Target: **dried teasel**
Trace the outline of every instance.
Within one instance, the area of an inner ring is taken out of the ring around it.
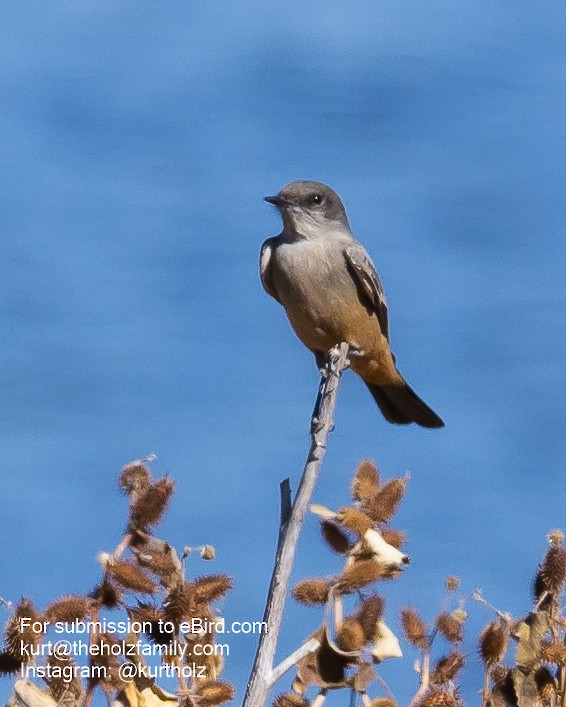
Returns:
[[[165,542],[162,549],[154,548],[150,546],[140,546],[132,549],[136,556],[139,565],[146,568],[159,577],[163,586],[170,587],[178,581],[182,573],[181,564],[174,549]]]
[[[229,592],[232,587],[232,579],[226,575],[219,574],[217,575],[209,575],[198,578],[192,583],[195,591],[195,598],[197,603],[209,603],[219,599]]]
[[[336,523],[331,520],[323,520],[321,523],[321,530],[324,539],[331,549],[340,554],[347,554],[351,549],[352,545],[347,535]]]
[[[371,707],[399,707],[397,702],[391,698],[382,697],[374,699],[371,703]]]
[[[442,612],[437,617],[435,621],[435,625],[440,634],[444,636],[450,643],[460,643],[463,639],[463,622],[455,611],[451,614],[446,612]]]
[[[353,616],[345,619],[339,629],[337,635],[337,644],[340,649],[348,652],[361,650],[367,641],[363,628],[357,617]]]
[[[43,631],[33,631],[35,623],[41,623],[41,616],[30,599],[22,598],[15,608],[5,627],[5,641],[7,652],[21,663],[29,663],[33,657],[30,649],[37,646],[42,641]]]
[[[131,509],[130,522],[130,526],[134,529],[144,529],[159,522],[168,505],[174,490],[174,483],[169,478],[165,477],[148,486],[139,497]]]
[[[465,663],[465,658],[460,652],[455,652],[443,657],[437,661],[433,668],[430,679],[432,684],[441,685],[453,680]]]
[[[395,514],[404,495],[409,477],[390,479],[379,491],[376,495],[371,498],[364,501],[362,507],[365,513],[370,517],[373,522],[380,523],[388,523]]]
[[[360,537],[362,537],[372,526],[372,520],[362,510],[352,507],[343,507],[337,514],[336,519],[343,525]]]
[[[164,629],[168,624],[165,613],[157,607],[150,604],[138,602],[138,607],[127,607],[130,620],[140,622],[146,628],[150,630],[144,631],[145,635],[154,643],[160,645],[170,645],[175,639],[175,633]]]
[[[0,654],[0,675],[10,675],[15,674],[21,671],[22,662],[20,656],[16,657],[11,652],[7,651],[2,651]]]
[[[113,609],[122,603],[123,599],[120,589],[105,575],[102,581],[91,593],[89,597],[99,604],[109,609]]]
[[[552,592],[558,592],[562,590],[566,577],[566,550],[563,543],[563,538],[555,532],[551,537],[551,543],[539,568],[539,575],[545,590]]]
[[[198,697],[198,701],[199,707],[215,707],[224,704],[233,700],[235,695],[235,689],[230,683],[210,680],[198,683],[195,693]]]
[[[507,632],[500,622],[495,621],[486,625],[482,631],[479,638],[479,651],[483,661],[486,666],[491,666],[501,661],[506,652],[508,643],[508,636]]]
[[[383,528],[380,532],[385,542],[397,549],[401,549],[401,548],[406,542],[406,534],[402,531],[390,528]]]
[[[66,595],[49,604],[44,613],[45,620],[53,624],[57,622],[70,623],[83,620],[89,615],[91,608],[91,603],[86,597],[74,595]]]
[[[215,559],[216,551],[214,546],[210,545],[204,545],[201,550],[201,558],[208,561]]]
[[[451,691],[443,689],[430,689],[421,700],[417,703],[418,707],[460,707],[462,704],[461,700]]]
[[[129,494],[134,492],[139,493],[143,491],[149,486],[151,479],[151,474],[149,469],[141,460],[136,460],[124,466],[119,475],[118,481],[120,489]]]
[[[491,676],[493,684],[492,695],[494,699],[494,705],[502,704],[512,706],[516,705],[518,701],[513,678],[513,671],[508,667],[501,665],[494,665],[491,669]],[[499,699],[499,702],[495,702],[495,699]]]
[[[372,497],[378,493],[380,483],[379,476],[379,472],[376,466],[371,460],[366,459],[361,461],[356,470],[351,487],[351,494],[355,501],[363,501]]]
[[[544,662],[562,667],[566,667],[566,645],[559,641],[542,641],[540,649],[540,659]]]
[[[305,698],[298,694],[293,692],[287,692],[289,693],[282,694],[276,697],[272,704],[272,707],[309,707],[309,702]]]
[[[544,703],[549,703],[556,696],[557,688],[557,684],[555,679],[546,667],[542,666],[535,671],[534,677],[538,695]]]
[[[401,610],[401,620],[404,633],[407,639],[412,645],[421,650],[426,650],[428,647],[428,641],[427,628],[425,623],[418,614],[412,607],[406,607]]]
[[[45,681],[48,686],[51,696],[60,704],[75,704],[81,697],[83,693],[82,681],[78,678],[76,672],[78,667],[71,657],[63,656],[60,657],[55,654],[51,654],[47,659],[46,664],[48,669]]]
[[[168,593],[166,602],[164,604],[164,612],[167,620],[177,623],[191,618],[194,614],[196,606],[196,602],[195,589],[193,584],[189,582],[183,582],[175,587]]]
[[[327,602],[329,594],[329,587],[326,580],[317,578],[303,580],[296,584],[292,591],[293,597],[298,601],[303,604],[311,606],[324,604]]]
[[[120,676],[119,668],[120,664],[120,659],[115,653],[113,648],[117,643],[116,639],[109,633],[100,633],[92,641],[92,646],[96,645],[96,649],[91,652],[90,657],[90,684],[99,684],[106,693],[123,686]]]
[[[447,576],[445,583],[445,587],[448,592],[454,592],[458,590],[460,586],[460,579],[455,576]]]
[[[342,575],[337,578],[336,583],[336,588],[342,593],[349,593],[363,588],[379,579],[393,576],[394,571],[386,566],[382,566],[371,559],[355,561],[343,571]]]
[[[153,581],[142,569],[130,562],[123,560],[114,560],[106,565],[106,571],[124,588],[131,591],[146,594],[155,594],[157,590],[157,586]]]
[[[383,598],[376,593],[363,600],[356,614],[356,617],[362,628],[366,641],[370,640],[374,638],[377,623],[381,618],[383,614],[384,604]]]

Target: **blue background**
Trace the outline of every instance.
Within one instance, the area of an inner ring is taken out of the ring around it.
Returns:
[[[386,425],[358,378],[348,373],[341,389],[336,425],[315,500],[334,508],[346,503],[351,474],[360,457],[374,457],[386,477],[411,471],[412,481],[395,525],[408,531],[412,563],[401,579],[383,586],[389,624],[398,632],[398,607],[411,602],[430,620],[441,607],[445,575],[458,574],[465,594],[480,585],[496,605],[519,616],[530,604],[530,582],[550,528],[564,526],[565,392],[566,128],[566,9],[562,2],[459,0],[398,1],[176,2],[4,2],[0,11],[1,281],[0,430],[2,465],[1,596],[31,595],[41,607],[60,594],[90,590],[99,576],[96,553],[114,548],[124,527],[127,505],[116,489],[116,474],[128,460],[157,452],[156,475],[168,472],[177,480],[177,492],[160,534],[178,547],[212,542],[219,553],[214,564],[190,560],[189,573],[223,571],[235,576],[235,588],[221,607],[230,620],[261,619],[278,527],[278,482],[289,475],[295,488],[308,446],[308,423],[318,379],[311,356],[295,339],[280,307],[262,291],[256,268],[260,242],[281,228],[275,210],[260,200],[294,178],[317,179],[331,184],[344,199],[353,229],[375,259],[389,299],[393,350],[408,381],[447,421],[442,432]],[[319,541],[317,522],[309,517],[301,541],[293,578],[336,573],[341,565]],[[474,636],[491,615],[472,602],[465,649],[471,653],[462,691],[468,703],[476,702],[482,679]],[[404,643],[405,659],[384,664],[381,673],[403,704],[417,688],[413,650]],[[280,648],[283,657],[317,626],[319,612],[289,605]],[[252,637],[233,640],[225,674],[242,694],[256,644]]]

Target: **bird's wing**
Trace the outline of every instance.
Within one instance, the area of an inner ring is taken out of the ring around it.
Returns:
[[[276,292],[272,279],[272,256],[274,247],[276,243],[277,237],[273,237],[266,240],[262,245],[260,253],[260,275],[262,284],[266,292],[280,303],[282,303]]]
[[[349,270],[358,289],[360,299],[377,315],[382,334],[389,340],[387,304],[382,286],[372,261],[361,244],[353,243],[344,250],[345,257]]]

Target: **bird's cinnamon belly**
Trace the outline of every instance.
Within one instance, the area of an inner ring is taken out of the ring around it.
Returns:
[[[326,352],[335,345],[345,341],[363,353],[352,358],[352,368],[370,382],[378,384],[394,382],[400,378],[392,358],[387,340],[381,333],[377,316],[362,304],[356,287],[345,267],[337,273],[330,268],[320,267],[315,269],[293,268],[293,279],[288,278],[284,272],[273,273],[277,292],[293,328],[300,340],[313,352]]]

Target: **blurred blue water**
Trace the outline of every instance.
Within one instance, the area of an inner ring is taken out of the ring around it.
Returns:
[[[441,602],[441,584],[448,573],[461,575],[465,592],[479,585],[500,607],[518,614],[528,608],[530,578],[545,547],[544,533],[564,523],[565,262],[566,99],[564,5],[558,2],[391,2],[232,3],[28,2],[5,1],[0,11],[1,285],[0,407],[3,472],[1,555],[5,560],[0,596],[32,595],[41,606],[59,594],[90,589],[97,579],[96,553],[115,544],[126,520],[124,503],[115,490],[115,473],[129,459],[157,451],[156,473],[171,472],[179,488],[162,534],[177,545],[211,542],[219,548],[215,570],[234,574],[237,586],[223,606],[228,616],[255,619],[261,616],[277,530],[277,483],[289,474],[295,487],[305,451],[317,374],[310,357],[295,340],[281,311],[260,289],[256,257],[261,240],[279,230],[276,215],[260,199],[296,177],[327,181],[343,196],[354,231],[374,256],[390,301],[393,347],[408,381],[448,422],[442,433],[386,426],[358,380],[348,375],[341,390],[337,424],[316,500],[333,507],[345,503],[351,471],[360,457],[372,455],[390,476],[411,469],[413,478],[398,524],[407,529],[413,562],[401,580],[385,587],[391,626],[398,628],[397,607],[410,601],[431,618]],[[316,523],[308,521],[294,576],[334,573],[339,566],[318,544]],[[283,655],[317,625],[317,613],[290,607],[281,648]],[[251,638],[235,641],[226,673],[242,694],[255,645]],[[403,704],[412,693],[412,652],[382,671]],[[473,653],[463,693],[473,703],[482,679]],[[469,608],[474,631],[488,618],[487,612]],[[472,629],[466,649],[475,650]]]

